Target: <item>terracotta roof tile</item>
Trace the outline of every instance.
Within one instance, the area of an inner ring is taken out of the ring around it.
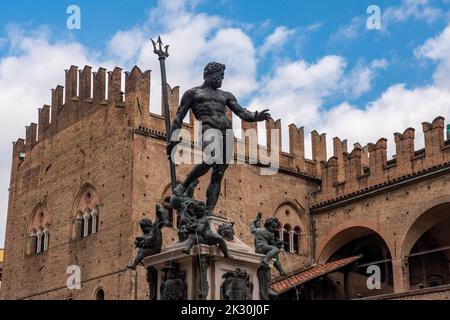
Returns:
[[[311,269],[306,270],[279,280],[271,284],[271,288],[274,294],[280,294],[285,292],[295,287],[325,275],[336,271],[348,265],[357,261],[362,256],[354,256],[330,262],[310,268]]]

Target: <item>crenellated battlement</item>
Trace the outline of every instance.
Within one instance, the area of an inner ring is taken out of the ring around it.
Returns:
[[[450,148],[444,141],[444,117],[437,117],[432,123],[424,122],[422,128],[424,136],[425,148],[421,150],[414,150],[415,128],[408,128],[402,133],[394,133],[396,154],[391,160],[387,160],[387,139],[381,138],[375,143],[370,143],[363,147],[357,143],[349,153],[347,141],[334,137],[333,142],[333,157],[327,160],[326,133],[311,132],[312,159],[305,158],[305,145],[304,128],[289,124],[289,152],[281,151],[282,139],[282,120],[269,120],[265,122],[267,145],[258,144],[257,124],[242,121],[243,136],[236,138],[236,158],[263,165],[268,162],[264,154],[279,153],[279,166],[281,170],[316,179],[322,178],[322,189],[314,195],[314,203],[319,204],[382,183],[450,161]],[[14,154],[13,166],[18,166],[37,144],[52,137],[59,132],[98,110],[104,108],[118,109],[127,116],[129,126],[142,133],[165,137],[165,113],[161,104],[160,114],[150,113],[150,93],[151,71],[142,72],[136,65],[131,71],[123,72],[118,66],[111,71],[101,68],[93,72],[91,66],[86,66],[82,69],[72,65],[65,73],[65,86],[57,85],[51,92],[51,104],[38,109],[38,123],[32,123],[26,127],[25,140],[19,139],[14,145]],[[170,119],[174,118],[180,102],[180,87],[168,87],[169,109]],[[190,130],[193,144],[196,136],[192,112],[184,128]],[[251,154],[248,146],[252,138],[258,146],[257,155]],[[271,150],[271,142],[275,138],[280,142],[276,150]],[[253,136],[246,134],[249,129],[253,129]],[[126,86],[122,88],[122,76]],[[231,110],[226,112],[231,118]]]
[[[19,152],[28,154],[35,145],[51,137],[87,116],[102,108],[114,107],[123,108],[128,107],[127,112],[133,114],[132,109],[139,105],[142,111],[149,108],[150,86],[150,71],[141,72],[138,67],[134,67],[132,71],[125,73],[125,88],[122,90],[122,68],[116,68],[109,72],[104,68],[100,67],[97,71],[93,72],[91,66],[85,66],[82,70],[75,66],[65,70],[65,86],[58,85],[51,90],[51,104],[38,109],[38,123],[32,123],[26,127],[24,149]],[[14,149],[22,148],[21,143],[14,143]],[[19,154],[18,149],[13,154]]]
[[[444,136],[444,117],[437,117],[432,123],[424,122],[422,126],[425,144],[425,149],[414,150],[415,128],[408,128],[402,133],[394,133],[396,153],[391,160],[387,160],[387,139],[381,138],[375,143],[370,143],[363,149],[360,144],[355,144],[353,150],[349,153],[345,150],[344,145],[338,138],[333,139],[334,149],[334,155],[327,162],[323,161],[321,165],[322,171],[322,189],[314,195],[313,203],[316,207],[324,205],[337,199],[341,199],[356,194],[365,190],[370,190],[378,186],[387,184],[428,171],[432,168],[450,163],[450,146],[446,142]]]
[[[17,166],[35,146],[45,140],[50,139],[59,132],[97,111],[106,108],[110,108],[125,115],[128,120],[127,124],[140,132],[150,132],[154,135],[165,136],[165,113],[161,104],[160,114],[150,113],[150,93],[151,71],[142,71],[136,66],[130,71],[123,72],[118,66],[111,71],[101,67],[94,71],[89,65],[80,70],[77,66],[71,66],[65,73],[65,86],[58,85],[51,90],[51,103],[38,109],[38,123],[33,123],[27,126],[24,144],[14,143],[15,162]],[[311,132],[312,159],[306,159],[305,154],[305,139],[303,127],[298,127],[294,124],[289,125],[289,152],[283,152],[281,148],[282,144],[282,123],[280,119],[265,121],[267,145],[258,144],[257,124],[242,121],[243,134],[249,129],[254,129],[256,133],[255,137],[258,149],[268,153],[279,152],[279,169],[318,180],[322,173],[321,162],[326,160],[327,151],[326,146],[326,133],[320,134],[316,131]],[[170,118],[173,119],[179,106],[180,98],[180,87],[168,87],[169,109]],[[246,143],[243,154],[236,154],[242,159],[253,160],[262,165],[268,162],[264,156],[253,157],[249,152],[249,137],[236,138],[236,145]],[[189,122],[182,125],[193,133],[191,137],[195,137],[194,128],[194,117],[190,112]],[[272,138],[277,138],[279,143],[277,150],[271,150],[271,144]],[[17,160],[18,153],[26,155]],[[345,142],[342,142],[342,150],[346,149]],[[231,118],[231,111],[227,110],[227,115]],[[274,133],[278,137],[271,137]]]

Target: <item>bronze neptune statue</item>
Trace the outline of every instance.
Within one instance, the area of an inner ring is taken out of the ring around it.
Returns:
[[[219,89],[222,85],[225,69],[225,65],[217,62],[209,62],[204,69],[204,83],[185,92],[182,98],[169,135],[172,139],[167,146],[167,153],[170,158],[173,149],[179,141],[172,135],[174,131],[180,129],[183,120],[189,110],[193,113],[196,119],[201,122],[203,135],[208,129],[214,129],[220,131],[222,135],[222,154],[221,161],[216,161],[212,163],[207,163],[204,161],[193,168],[184,181],[175,188],[174,193],[182,195],[191,183],[205,174],[212,168],[211,180],[206,192],[207,200],[206,199],[207,214],[212,215],[220,193],[220,188],[222,179],[230,161],[232,154],[227,155],[226,150],[227,140],[230,144],[234,139],[227,138],[227,132],[232,133],[232,125],[231,120],[227,117],[226,112],[227,107],[245,122],[258,122],[271,119],[268,109],[258,112],[252,112],[240,106],[233,94]],[[204,139],[203,149],[214,140]]]

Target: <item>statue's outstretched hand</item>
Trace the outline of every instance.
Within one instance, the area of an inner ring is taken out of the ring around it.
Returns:
[[[260,221],[262,217],[262,213],[260,212],[258,212],[256,219],[258,221]]]
[[[260,112],[256,111],[255,118],[255,120],[259,122],[260,121],[264,121],[272,119],[272,118],[269,112],[268,113],[269,109],[264,109],[264,110]]]

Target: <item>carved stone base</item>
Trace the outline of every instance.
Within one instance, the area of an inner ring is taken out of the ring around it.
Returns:
[[[146,268],[152,267],[157,270],[157,283],[153,287],[160,288],[163,281],[164,274],[163,269],[169,262],[176,262],[179,267],[179,270],[185,274],[185,280],[187,287],[187,292],[186,296],[188,300],[198,300],[202,299],[211,300],[218,300],[223,299],[223,285],[226,281],[230,282],[230,274],[236,273],[236,269],[240,269],[243,274],[245,271],[246,282],[248,276],[248,288],[244,295],[251,300],[260,300],[260,292],[258,276],[257,272],[261,265],[261,261],[262,255],[254,253],[255,250],[235,237],[230,241],[226,241],[232,259],[225,259],[220,249],[216,246],[200,245],[194,247],[191,251],[189,255],[183,252],[184,247],[184,243],[175,242],[174,244],[162,250],[160,254],[153,255],[144,259],[143,263]],[[209,218],[212,230],[216,232],[220,225],[226,223],[230,223],[228,220],[212,216]],[[161,300],[161,292],[157,289],[157,299]],[[244,282],[237,282],[242,287]]]
[[[269,300],[269,289],[271,281],[271,271],[270,267],[266,265],[263,265],[258,268],[257,273],[260,289],[260,299],[263,300]]]

